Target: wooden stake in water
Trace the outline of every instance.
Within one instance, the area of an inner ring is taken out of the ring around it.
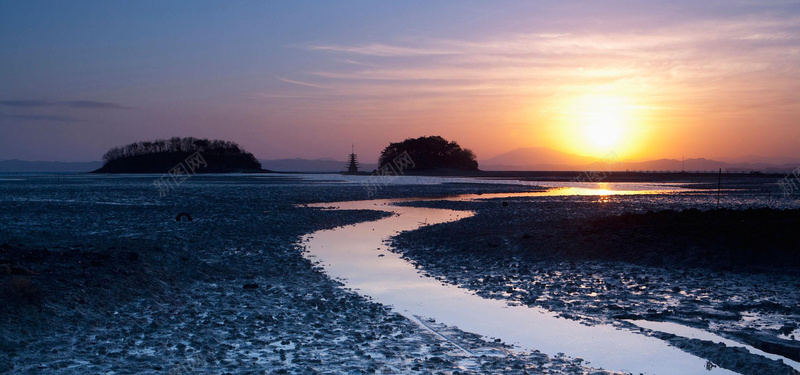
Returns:
[[[718,185],[717,204],[717,211],[719,208],[720,197],[721,185],[721,173],[722,175],[721,168],[719,170],[718,181]]]

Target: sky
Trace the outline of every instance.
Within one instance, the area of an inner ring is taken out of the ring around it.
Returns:
[[[4,1],[0,2],[0,159],[75,161],[97,161],[108,148],[138,141],[180,136],[224,139],[236,142],[259,158],[346,158],[353,143],[362,162],[374,162],[385,145],[412,137],[438,134],[474,151],[480,161],[520,147],[547,147],[564,152],[597,157],[613,152],[622,160],[694,157],[739,160],[758,156],[782,161],[800,160],[800,2],[796,1],[468,1],[169,1]]]

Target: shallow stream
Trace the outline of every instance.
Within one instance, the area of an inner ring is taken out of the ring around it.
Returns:
[[[587,326],[576,321],[560,318],[550,311],[524,306],[511,306],[503,301],[482,298],[464,289],[449,285],[423,274],[413,265],[387,249],[387,239],[399,232],[413,230],[422,226],[454,221],[471,216],[470,212],[439,209],[397,206],[393,203],[413,201],[409,199],[381,199],[317,204],[313,206],[333,209],[366,209],[392,212],[392,216],[380,220],[316,232],[303,238],[309,258],[317,262],[332,277],[341,281],[348,287],[383,304],[392,306],[394,310],[416,321],[421,317],[432,318],[441,323],[492,338],[498,338],[523,350],[537,350],[550,355],[561,353],[586,360],[590,366],[615,371],[650,374],[733,374],[733,372],[719,368],[707,369],[707,361],[670,346],[661,340],[608,325]],[[662,190],[637,189],[633,190],[585,189],[567,188],[528,193],[470,195],[445,198],[451,200],[567,195],[653,194],[666,192]],[[467,358],[472,354],[465,350]]]

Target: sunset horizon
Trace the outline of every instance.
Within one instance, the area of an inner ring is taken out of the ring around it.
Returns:
[[[561,152],[597,158],[611,152],[628,161],[691,158],[735,160],[751,157],[798,161],[800,93],[800,6],[793,2],[753,3],[622,2],[600,4],[591,2],[566,4],[461,2],[430,4],[364,4],[360,2],[288,4],[247,3],[229,4],[198,2],[192,4],[9,2],[0,5],[0,57],[5,68],[0,73],[0,159],[76,161],[97,160],[109,147],[178,135],[233,140],[262,159],[299,158],[344,158],[355,143],[364,160],[377,160],[380,150],[391,142],[426,135],[440,135],[473,150],[481,161],[523,147],[547,147]]]
[[[117,374],[410,374],[697,375],[800,374],[800,7],[800,0],[423,1],[109,0],[1,0],[0,5],[0,348],[0,373]]]

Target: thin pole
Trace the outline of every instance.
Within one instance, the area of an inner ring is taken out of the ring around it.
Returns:
[[[717,204],[717,209],[719,209],[720,196],[721,186],[721,174],[722,176],[721,168],[719,170],[718,181],[718,185]]]

